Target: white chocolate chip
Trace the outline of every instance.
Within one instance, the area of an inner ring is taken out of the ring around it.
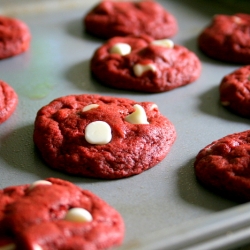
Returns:
[[[43,249],[40,245],[36,244],[35,244],[32,246],[32,250],[43,250]]]
[[[134,74],[138,77],[142,76],[144,72],[150,71],[155,72],[156,70],[156,66],[153,64],[144,64],[146,65],[140,64],[135,64],[133,68],[134,72]]]
[[[95,108],[99,107],[99,105],[97,104],[91,104],[86,106],[81,110],[84,112],[88,111]]]
[[[89,222],[93,220],[92,216],[86,209],[80,208],[71,208],[66,214],[64,219],[68,221],[77,222]]]
[[[123,43],[119,43],[115,44],[110,50],[110,53],[113,54],[118,54],[123,56],[129,54],[130,54],[131,50],[131,46],[129,44]]]
[[[127,116],[125,118],[126,121],[132,124],[149,124],[147,120],[146,112],[145,111],[143,107],[138,104],[135,104],[134,106],[135,110],[134,112]]]
[[[30,190],[39,185],[52,185],[52,183],[48,181],[44,180],[40,180],[36,181],[29,186],[29,188]]]
[[[150,110],[152,110],[157,109],[158,111],[158,106],[154,103],[153,103],[150,108]]]
[[[163,39],[159,40],[156,40],[152,41],[152,44],[159,46],[161,46],[169,48],[173,48],[174,46],[174,42],[172,40],[168,39]]]
[[[109,143],[112,137],[111,130],[111,128],[108,123],[107,123],[103,121],[97,121],[90,123],[86,126],[85,131],[85,140],[91,144],[105,144]]]
[[[16,245],[14,243],[10,243],[10,244],[2,246],[0,246],[0,250],[15,250],[16,249]]]
[[[237,16],[233,16],[233,19],[235,23],[240,24],[242,23],[242,19],[241,18]]]

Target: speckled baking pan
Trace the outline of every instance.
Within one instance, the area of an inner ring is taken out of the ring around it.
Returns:
[[[116,90],[98,84],[91,76],[89,69],[89,61],[95,49],[103,42],[82,32],[82,18],[96,1],[36,1],[7,1],[0,0],[0,13],[17,17],[26,22],[31,29],[32,41],[30,51],[21,55],[0,61],[0,78],[10,84],[19,95],[19,105],[12,117],[0,126],[0,187],[28,183],[48,177],[56,177],[68,180],[97,194],[120,212],[126,222],[126,236],[122,249],[227,249],[239,247],[250,243],[250,204],[241,205],[220,197],[206,190],[196,182],[193,169],[193,161],[199,150],[211,142],[228,134],[249,129],[250,121],[229,112],[219,104],[218,85],[223,76],[238,68],[239,66],[215,61],[204,56],[197,48],[197,36],[215,14],[223,13],[228,14],[250,11],[249,2],[231,1],[228,5],[224,2],[198,0],[170,1],[159,1],[162,5],[176,16],[179,24],[179,33],[173,38],[174,42],[185,46],[197,54],[202,62],[202,73],[199,79],[191,84],[165,93],[147,94]],[[50,169],[41,159],[35,149],[32,139],[34,119],[39,108],[57,97],[83,93],[95,93],[129,98],[139,101],[151,101],[157,104],[161,112],[173,122],[177,131],[177,139],[167,157],[157,166],[137,176],[119,180],[107,181],[70,176]]]

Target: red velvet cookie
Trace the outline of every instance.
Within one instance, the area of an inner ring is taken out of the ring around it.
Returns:
[[[76,250],[83,249],[107,249],[121,244],[124,236],[124,223],[122,218],[118,212],[98,197],[89,191],[83,190],[71,183],[63,180],[52,178],[36,182],[31,185],[24,185],[8,187],[0,191],[0,248],[21,250],[26,249],[46,250],[55,249],[59,250],[68,249]]]
[[[94,95],[72,95],[56,99],[39,110],[35,121],[34,136],[34,141],[43,158],[51,167],[67,173],[91,177],[110,179],[114,179],[126,177],[138,174],[156,165],[166,156],[176,137],[175,129],[172,123],[159,112],[156,104],[149,102],[137,102],[128,99]]]
[[[250,64],[250,36],[249,32],[250,26],[250,14],[244,14],[240,13],[231,16],[229,15],[216,15],[209,26],[205,28],[199,36],[198,40],[198,44],[201,50],[208,56],[215,59],[232,63]]]
[[[0,80],[0,124],[7,120],[12,114],[15,110],[18,103],[18,97],[14,89],[9,85],[5,82]]]
[[[31,37],[29,29],[25,23],[20,20],[8,17],[2,16],[0,16],[0,59],[2,59],[14,56],[24,52],[28,50],[30,46],[30,43]]]
[[[230,198],[242,201],[250,201],[250,152],[250,130],[229,135],[213,142],[200,151],[197,156],[194,164],[196,176],[201,183],[215,191]]]
[[[102,1],[89,12],[84,18],[84,25],[87,32],[95,36],[102,38],[110,38],[116,36],[139,35],[146,34],[157,39],[171,37],[177,33],[178,27],[177,22],[174,16],[163,8],[161,5],[153,1],[141,1],[137,2],[129,1],[109,1]]]
[[[250,117],[250,87],[249,89],[250,83],[250,65],[248,65],[240,68],[229,74],[224,77],[221,82],[220,85],[219,92],[220,90],[220,98],[221,104],[227,108],[235,113],[245,117]]]
[[[102,83],[115,88],[132,90],[144,92],[162,92],[171,90],[178,87],[186,85],[194,81],[200,76],[201,68],[201,63],[195,54],[184,47],[179,45],[174,45],[172,41],[168,39],[153,40],[153,39],[147,36],[142,36],[140,37],[118,37],[112,38],[99,48],[95,52],[91,60],[91,70],[94,76]]]

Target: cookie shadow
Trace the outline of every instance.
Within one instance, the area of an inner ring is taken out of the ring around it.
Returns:
[[[105,40],[91,35],[92,34],[87,33],[84,26],[83,21],[83,16],[76,19],[69,21],[66,26],[66,32],[70,35],[76,38],[83,40],[87,40],[91,42],[99,44],[105,42]]]
[[[113,91],[114,93],[117,92],[101,84],[96,80],[94,78],[91,73],[90,68],[90,62],[89,60],[85,60],[71,66],[66,73],[66,77],[68,81],[69,81],[73,84],[78,88],[83,91],[101,93],[109,93]]]
[[[52,169],[44,162],[39,153],[33,142],[33,135],[34,125],[29,125],[20,128],[11,133],[1,137],[0,156],[6,164],[6,168],[13,168],[17,169],[21,172],[28,173],[36,175],[40,179],[44,179],[49,177],[53,177],[62,179],[70,181],[76,183],[93,183],[103,181],[103,180],[94,179],[81,177],[77,176],[72,176]]]
[[[199,105],[199,109],[204,113],[208,114],[212,116],[222,118],[220,119],[236,122],[242,123],[246,123],[250,124],[250,120],[248,119],[235,114],[223,106],[221,105],[219,97],[219,83],[218,86],[214,86],[212,87],[207,91],[206,92],[199,96],[200,101]]]
[[[219,211],[233,207],[240,204],[222,197],[212,192],[201,185],[197,180],[195,176],[194,167],[194,159],[191,159],[186,165],[177,170],[177,186],[180,197],[187,202],[193,205],[205,208],[205,209],[213,211]]]

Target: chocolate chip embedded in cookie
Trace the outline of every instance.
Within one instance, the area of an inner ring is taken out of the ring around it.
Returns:
[[[250,130],[229,135],[213,142],[200,151],[196,157],[196,160],[194,164],[195,172],[198,180],[204,185],[219,194],[221,194],[231,199],[242,201],[250,201],[250,177],[249,173],[250,167],[249,163],[250,161]]]
[[[122,178],[138,174],[154,166],[165,158],[176,138],[176,132],[173,124],[165,117],[160,112],[156,104],[149,102],[136,102],[129,99],[95,95],[71,95],[56,99],[39,110],[35,121],[34,136],[34,141],[43,158],[50,167],[70,174],[74,174],[91,177],[110,179],[115,179]]]
[[[250,25],[250,15],[248,14],[239,13],[234,15],[216,15],[213,19],[210,25],[203,30],[199,36],[198,40],[198,44],[201,50],[208,56],[215,59],[232,63],[250,64],[250,37],[249,33]]]
[[[136,2],[130,1],[102,1],[96,6],[85,16],[83,21],[85,29],[88,33],[101,38],[110,38],[115,36],[140,35],[146,34],[156,39],[167,38],[171,37],[177,33],[178,25],[175,17],[158,3],[153,1],[140,1]]]
[[[223,78],[220,84],[219,90],[220,94],[220,100],[222,105],[233,112],[241,116],[246,117],[250,117],[250,94],[249,90],[250,80],[250,67],[249,65],[240,68],[225,76]]]
[[[0,124],[7,120],[13,113],[15,110],[18,103],[18,96],[14,89],[9,85],[5,82],[0,80]]]
[[[28,27],[23,21],[16,19],[8,17],[2,16],[0,16],[0,59],[3,59],[17,55],[24,52],[28,50],[30,46],[31,35]]]
[[[108,249],[121,244],[124,237],[124,223],[122,218],[118,212],[104,201],[89,191],[83,190],[71,183],[63,180],[53,178],[49,178],[45,180],[37,181],[30,185],[24,185],[8,187],[0,191],[0,249],[58,249],[56,250],[69,249],[75,250],[84,249]]]
[[[91,70],[95,78],[100,82],[108,86],[120,89],[124,89],[145,92],[152,92],[152,93],[168,91],[191,83],[199,78],[201,70],[201,64],[199,59],[193,52],[182,46],[174,44],[172,40],[168,39],[163,39],[155,40],[148,36],[134,37],[130,36],[128,37],[116,37],[112,38],[96,50],[91,60]]]

